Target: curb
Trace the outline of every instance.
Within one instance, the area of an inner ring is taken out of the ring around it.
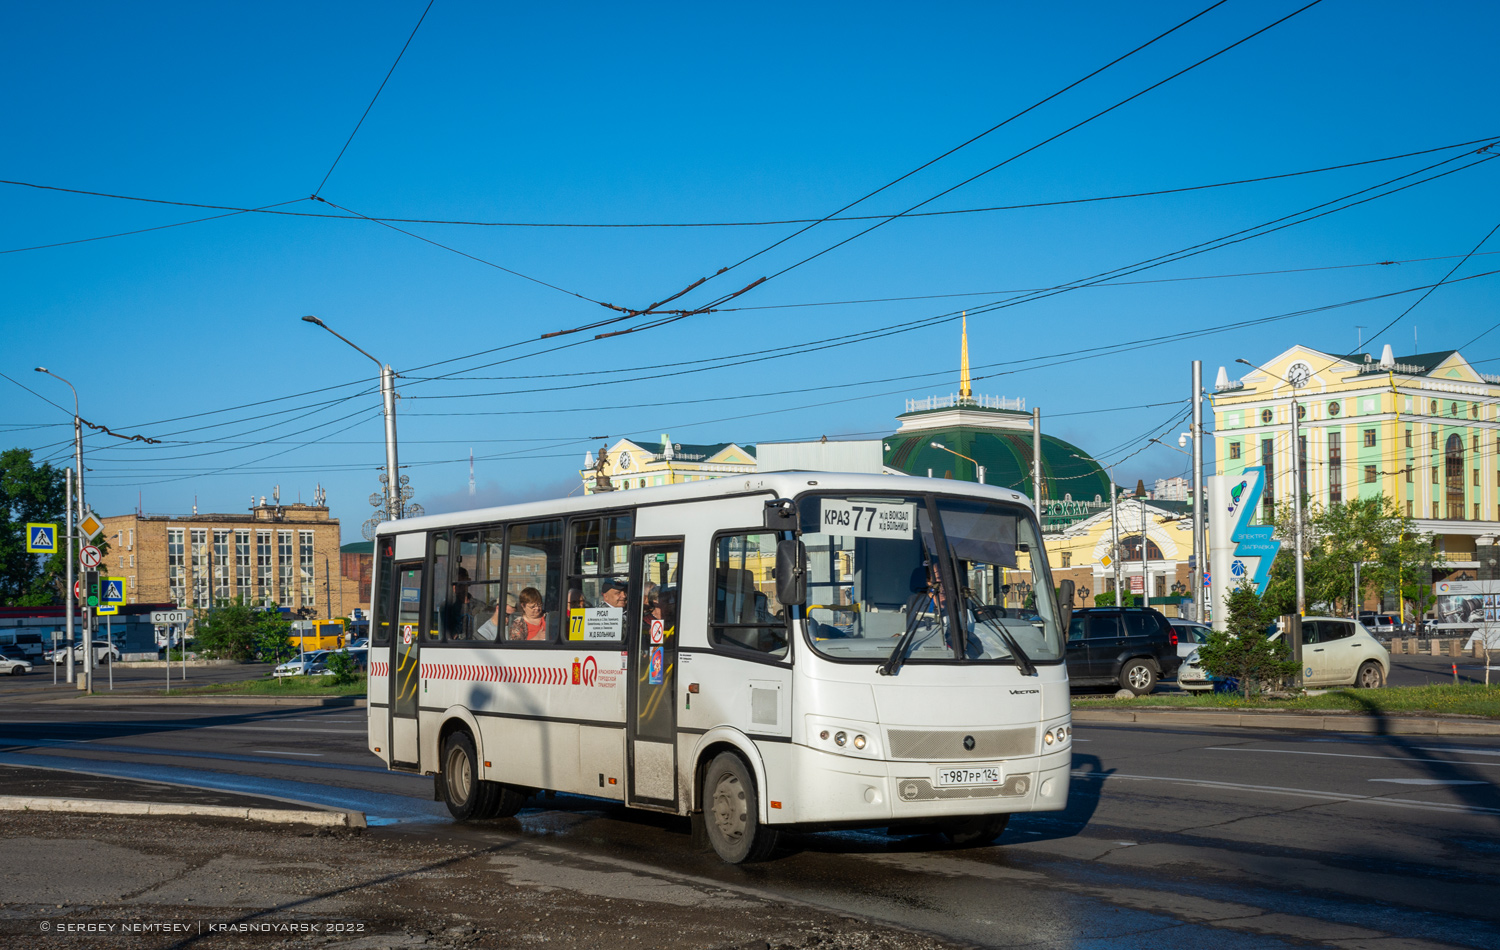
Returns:
[[[292,697],[229,695],[191,695],[182,697],[162,695],[152,696],[111,696],[96,694],[91,697],[86,695],[35,700],[55,704],[128,705],[198,705],[338,707],[365,708],[368,701],[363,697]]]
[[[245,819],[274,824],[304,824],[330,827],[367,828],[365,814],[355,811],[299,810],[225,806],[55,798],[0,795],[0,811],[47,812],[150,816],[198,816]]]
[[[1072,712],[1072,721],[1156,724],[1203,725],[1401,735],[1500,736],[1500,722],[1487,720],[1424,718],[1394,716],[1382,719],[1354,713],[1312,715],[1290,712],[1262,712],[1230,713],[1190,711],[1108,709],[1089,710],[1075,708]]]

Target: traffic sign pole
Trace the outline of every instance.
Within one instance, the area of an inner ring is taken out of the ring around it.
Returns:
[[[74,580],[74,508],[73,504],[74,490],[74,471],[70,467],[66,472],[67,511],[66,520],[67,548],[65,557],[67,568],[66,584],[71,597],[67,600],[66,619],[67,663],[66,682],[70,684],[74,683],[73,652],[75,632],[74,627],[74,613],[78,598]],[[56,655],[54,650],[53,662],[56,669]]]

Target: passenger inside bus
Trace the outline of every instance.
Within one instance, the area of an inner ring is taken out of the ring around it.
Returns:
[[[501,613],[502,605],[497,603],[490,619],[486,620],[476,631],[475,635],[477,639],[490,640],[496,640],[501,626]],[[505,620],[504,624],[508,629],[513,621],[516,608],[516,595],[507,593],[504,599]]]
[[[509,640],[548,640],[548,619],[545,614],[543,598],[539,590],[534,587],[527,587],[521,591],[518,600],[519,612],[511,622],[508,636]]]
[[[602,584],[600,598],[603,606],[619,609],[623,609],[627,599],[627,585],[625,580],[620,578],[607,578]]]

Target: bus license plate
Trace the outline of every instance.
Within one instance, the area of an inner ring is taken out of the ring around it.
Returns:
[[[955,768],[951,769],[940,769],[937,773],[937,785],[942,786],[953,786],[998,784],[1001,780],[1000,769],[996,768]]]

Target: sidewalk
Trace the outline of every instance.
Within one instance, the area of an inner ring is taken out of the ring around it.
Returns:
[[[237,819],[274,824],[297,824],[345,828],[363,828],[366,824],[363,813],[334,811],[300,803],[164,783],[132,780],[61,769],[0,766],[0,813],[2,822],[18,813],[63,812],[94,817],[107,815],[157,817],[168,816]]]

